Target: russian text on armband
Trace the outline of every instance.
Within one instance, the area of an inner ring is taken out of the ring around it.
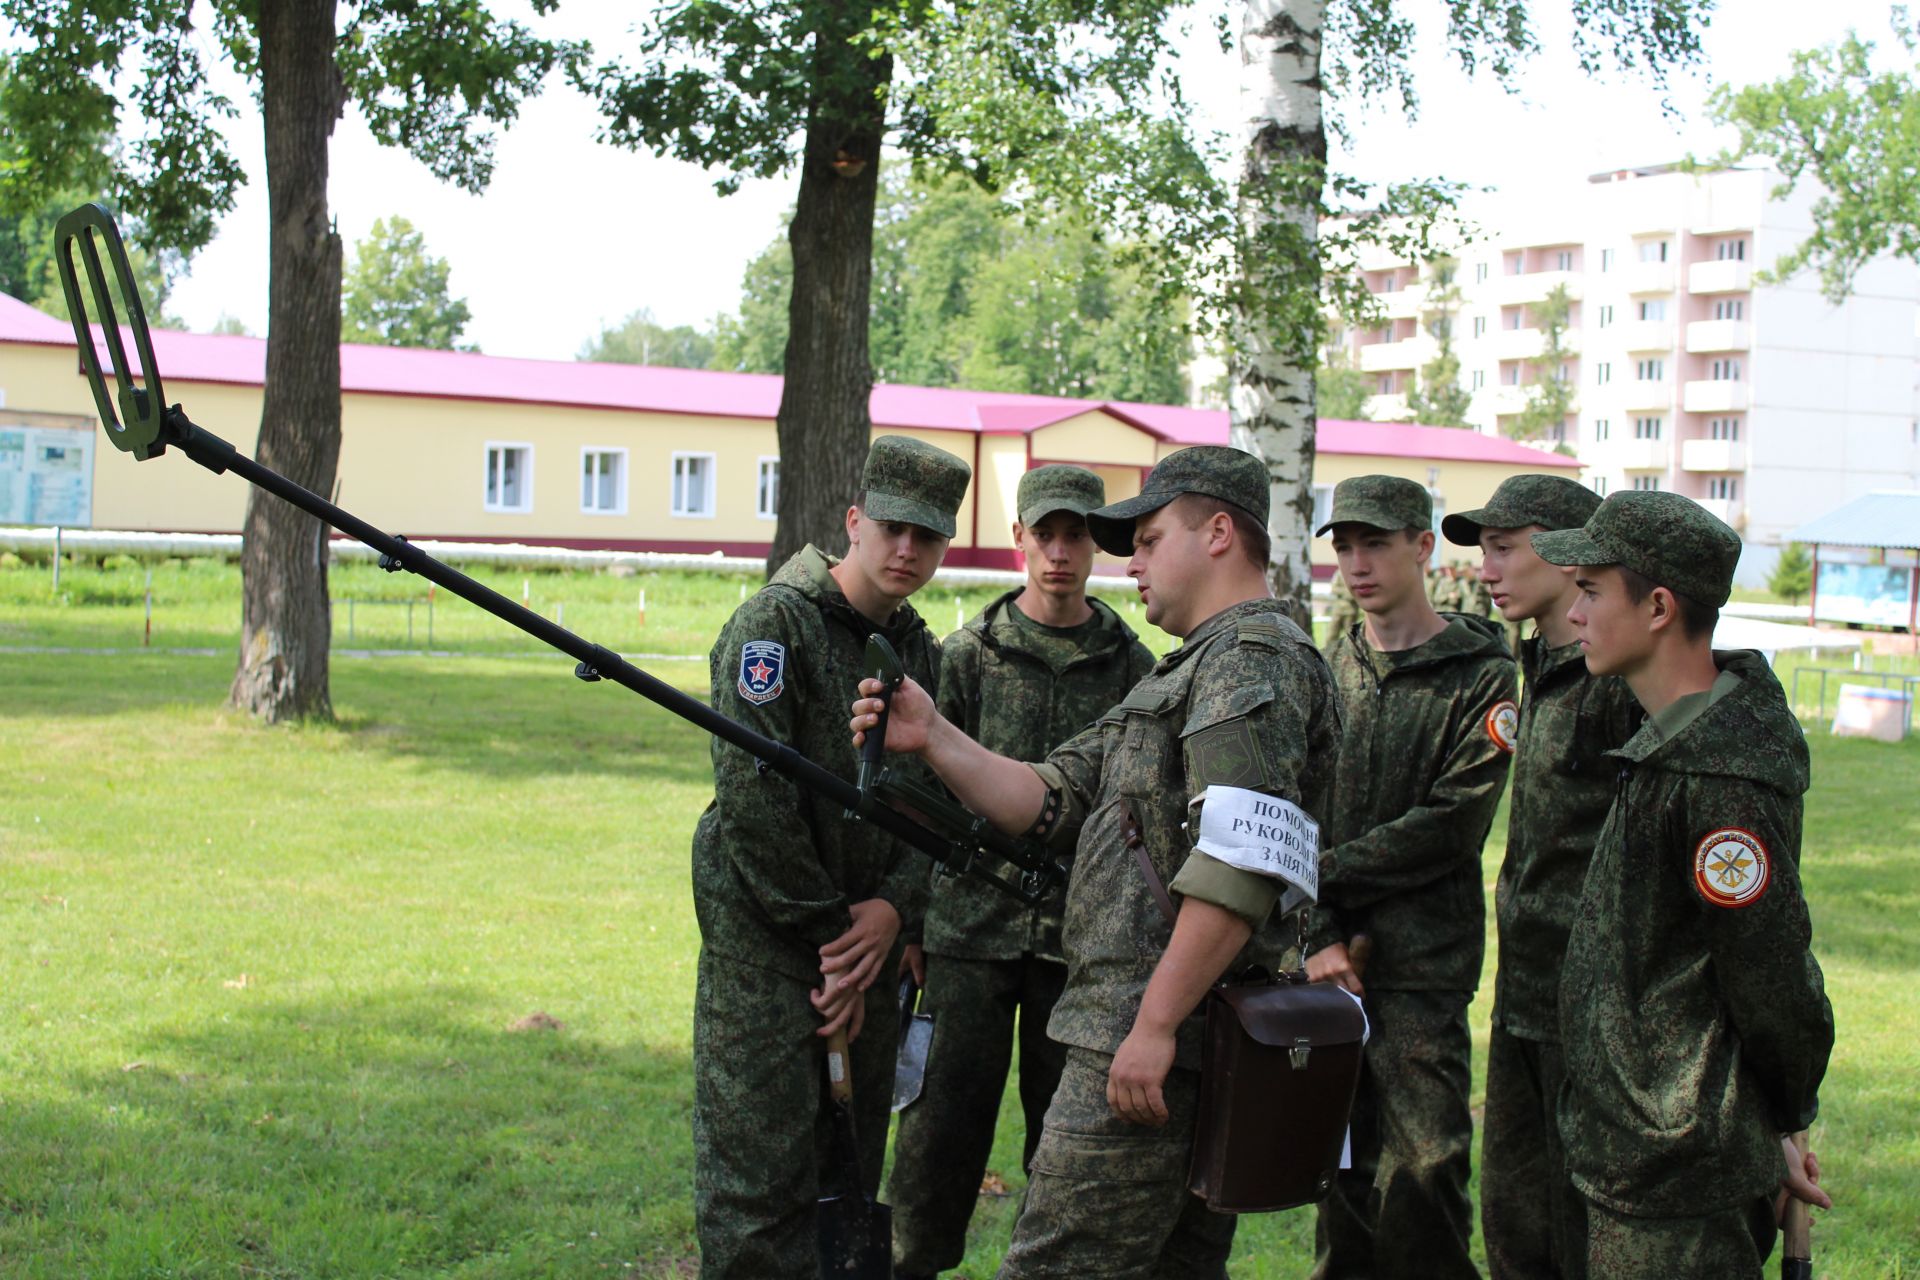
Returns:
[[[1210,786],[1194,801],[1201,806],[1198,837],[1194,847],[1217,860],[1252,873],[1279,879],[1288,886],[1279,907],[1282,912],[1292,911],[1304,902],[1318,901],[1319,829],[1317,822],[1300,807],[1287,800],[1258,791],[1216,784]]]

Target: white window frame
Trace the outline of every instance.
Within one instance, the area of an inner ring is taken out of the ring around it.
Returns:
[[[1483,389],[1485,385],[1485,370],[1479,369],[1471,371],[1471,383],[1470,390],[1477,391]]]
[[[581,513],[598,516],[625,516],[628,512],[628,494],[631,476],[629,450],[624,446],[583,445],[581,449],[581,474],[583,481],[588,458],[617,455],[619,459],[619,468],[615,505],[610,508],[588,505],[585,494],[582,494]]]
[[[1640,262],[1657,264],[1668,262],[1669,242],[1665,239],[1648,239],[1638,243],[1638,258]]]
[[[1647,322],[1664,323],[1667,318],[1667,303],[1665,298],[1643,299],[1638,305],[1638,314],[1641,321]]]
[[[1595,385],[1604,385],[1610,383],[1612,370],[1610,361],[1596,362],[1595,369]]]
[[[1571,250],[1556,250],[1555,255],[1555,271],[1568,272],[1573,271],[1573,254]]]
[[[1659,440],[1663,438],[1664,428],[1664,420],[1662,416],[1651,415],[1634,418],[1634,438],[1638,440]]]
[[[757,518],[767,520],[777,520],[778,491],[780,459],[778,455],[760,455],[757,460],[755,485]],[[770,509],[764,505],[765,487],[764,482],[768,464],[772,464],[774,471],[774,502]]]
[[[1742,381],[1742,362],[1737,358],[1719,358],[1712,361],[1710,365],[1710,381]]]
[[[1487,325],[1487,317],[1483,315],[1473,317],[1472,336],[1477,339],[1485,336]]]
[[[1716,441],[1737,442],[1739,438],[1740,417],[1722,417],[1709,420],[1709,438]]]
[[[1665,382],[1664,360],[1657,358],[1649,358],[1637,361],[1635,371],[1636,380],[1642,382]]]
[[[1608,440],[1610,436],[1610,420],[1605,418],[1598,418],[1593,420],[1592,426],[1593,430],[1592,439],[1597,442]]]
[[[1744,320],[1744,299],[1722,299],[1715,302],[1714,320]]]
[[[1490,271],[1490,265],[1486,262],[1479,262],[1475,264],[1475,284],[1485,283],[1489,277]]]
[[[1334,485],[1313,484],[1312,488],[1313,510],[1312,528],[1318,528],[1327,523],[1331,515]]]
[[[1732,237],[1718,241],[1716,245],[1716,261],[1744,261],[1746,256],[1746,237]]]
[[[1715,476],[1708,479],[1708,496],[1712,499],[1731,501],[1737,500],[1737,482],[1734,476]]]
[[[1608,490],[1608,482],[1607,477],[1600,475],[1594,475],[1592,482],[1593,490],[1597,496],[1605,497]]]
[[[1600,252],[1600,265],[1599,269],[1601,273],[1609,273],[1612,269],[1615,251],[1613,248],[1603,248]]]
[[[1650,492],[1660,491],[1660,481],[1658,475],[1637,475],[1632,477],[1632,488],[1637,491]]]
[[[705,451],[674,451],[671,456],[669,479],[669,512],[674,518],[713,519],[717,514],[717,454]],[[676,499],[682,487],[679,482],[680,465],[683,460],[704,460],[707,465],[707,481],[705,487],[707,511],[683,510]]]
[[[531,442],[499,441],[484,441],[482,486],[483,508],[487,513],[512,514],[531,514],[534,508],[533,491],[535,456],[534,446]],[[521,450],[524,454],[524,472],[522,482],[524,504],[516,506],[487,500],[488,484],[491,475],[494,450]]]
[[[1613,323],[1615,313],[1613,304],[1606,304],[1598,308],[1598,327],[1603,328],[1610,327]]]

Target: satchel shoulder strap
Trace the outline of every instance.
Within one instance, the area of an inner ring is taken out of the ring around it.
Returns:
[[[1124,839],[1170,928],[1176,923],[1177,914],[1169,894],[1156,869],[1146,848],[1137,817],[1130,803],[1124,809],[1125,825]]]

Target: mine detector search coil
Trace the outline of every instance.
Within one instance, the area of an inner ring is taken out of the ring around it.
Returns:
[[[970,870],[1031,904],[1048,896],[1064,879],[1063,866],[1038,844],[1003,837],[948,798],[920,784],[897,778],[879,760],[884,733],[870,735],[856,785],[657,679],[629,662],[499,594],[398,537],[383,532],[242,453],[226,441],[189,421],[179,405],[167,406],[144,310],[121,237],[112,216],[98,204],[86,204],[62,217],[55,226],[55,257],[83,365],[109,442],[142,462],[162,455],[172,446],[215,474],[231,472],[380,553],[381,569],[416,573],[578,661],[574,674],[584,681],[613,681],[757,757],[761,764],[826,797],[956,871]],[[130,363],[102,259],[103,248],[128,312],[124,325],[133,342],[139,363]],[[885,641],[877,637],[868,646],[868,670],[899,674],[899,661]],[[89,318],[90,301],[118,394],[111,394]],[[897,799],[918,809],[921,821],[889,806]],[[86,293],[76,270],[75,252],[86,278]]]

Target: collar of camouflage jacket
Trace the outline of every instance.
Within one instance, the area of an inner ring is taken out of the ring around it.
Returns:
[[[1182,642],[1158,662],[1155,668],[1156,672],[1164,672],[1179,666],[1208,643],[1243,620],[1265,614],[1271,614],[1284,620],[1285,615],[1278,601],[1271,597],[1256,597],[1227,607],[1203,622],[1185,637]]]
[[[1642,766],[1680,774],[1738,777],[1758,782],[1790,797],[1806,792],[1811,777],[1805,733],[1787,705],[1783,689],[1763,657],[1753,650],[1714,651],[1714,660],[1723,677],[1734,675],[1739,682],[1716,698],[1669,738],[1649,721],[1625,745],[1610,754]]]
[[[864,637],[875,631],[883,633],[896,647],[912,632],[926,625],[909,602],[900,604],[884,625],[877,625],[853,608],[829,571],[841,561],[821,551],[814,544],[808,544],[776,572],[769,584],[791,587],[826,611],[845,616],[855,633]]]
[[[1529,679],[1554,679],[1576,663],[1584,670],[1585,656],[1577,640],[1558,647],[1549,646],[1538,633],[1522,641],[1522,660]]]
[[[998,651],[1029,652],[1017,620],[1012,615],[1015,601],[1025,588],[1015,588],[997,598],[966,623],[964,629],[974,632],[987,646]],[[1121,648],[1131,637],[1125,625],[1112,608],[1096,598],[1089,596],[1088,600],[1098,624],[1076,664],[1105,658]]]
[[[1353,646],[1361,660],[1382,679],[1392,675],[1465,658],[1492,656],[1511,656],[1505,644],[1503,629],[1489,620],[1468,615],[1444,613],[1448,626],[1432,638],[1410,649],[1388,652],[1375,650],[1365,639],[1364,618],[1349,634],[1346,641]]]

